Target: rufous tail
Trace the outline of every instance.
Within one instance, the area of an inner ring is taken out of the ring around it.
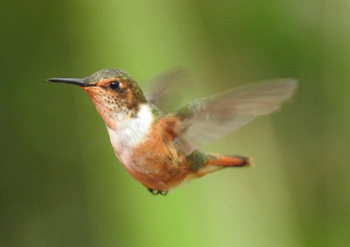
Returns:
[[[246,167],[251,166],[253,165],[252,160],[253,159],[249,157],[239,156],[228,155],[212,154],[207,154],[208,158],[209,158],[208,165],[219,166],[223,168],[226,167]]]

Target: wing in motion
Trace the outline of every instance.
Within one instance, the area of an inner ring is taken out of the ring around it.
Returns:
[[[243,86],[206,98],[190,102],[190,103],[175,113],[179,117],[181,121],[176,130],[179,139],[185,153],[189,154],[198,146],[212,141],[225,135],[248,123],[258,116],[269,114],[279,109],[282,103],[292,96],[297,86],[297,80],[293,79],[277,79],[273,80],[253,83]]]
[[[182,89],[182,86],[188,83],[189,73],[185,68],[181,67],[177,67],[166,71],[157,76],[151,80],[149,84],[151,85],[152,89],[146,92],[145,96],[146,96],[148,102],[153,104],[157,106],[161,111],[167,112],[172,104],[177,98],[181,93],[177,91]]]

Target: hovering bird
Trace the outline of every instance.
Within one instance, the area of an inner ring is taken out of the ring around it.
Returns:
[[[144,186],[153,194],[167,195],[168,191],[187,181],[227,167],[246,167],[252,165],[251,158],[237,155],[224,155],[204,152],[200,150],[198,146],[216,139],[231,132],[253,120],[257,116],[269,114],[279,109],[282,103],[290,97],[296,89],[298,82],[294,79],[278,79],[245,85],[213,96],[193,101],[176,111],[169,113],[163,113],[156,104],[164,93],[166,87],[159,86],[154,92],[146,96],[133,78],[123,71],[118,69],[103,69],[84,79],[70,78],[52,78],[47,81],[78,85],[89,94],[99,113],[105,122],[114,151],[119,160],[130,175]]]

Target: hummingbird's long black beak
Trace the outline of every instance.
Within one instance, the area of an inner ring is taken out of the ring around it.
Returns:
[[[58,83],[64,83],[76,85],[84,87],[94,86],[85,82],[84,83],[84,79],[76,78],[51,78],[49,79],[48,80],[48,81]]]

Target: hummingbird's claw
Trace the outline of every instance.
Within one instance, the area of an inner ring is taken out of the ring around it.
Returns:
[[[160,194],[164,196],[168,194],[168,191],[159,191],[159,195]]]
[[[148,189],[150,192],[151,193],[154,195],[158,195],[159,191],[158,193],[158,190],[150,189]]]
[[[154,195],[159,195],[159,194],[164,196],[167,195],[168,191],[161,191],[153,189],[147,189]]]

